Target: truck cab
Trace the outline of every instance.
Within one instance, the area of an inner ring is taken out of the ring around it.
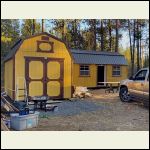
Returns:
[[[144,68],[142,69],[141,69],[133,76],[128,79],[121,81],[119,90],[119,94],[121,101],[126,102],[128,102],[134,99],[134,100],[138,101],[142,101],[145,105],[149,105],[149,68]]]

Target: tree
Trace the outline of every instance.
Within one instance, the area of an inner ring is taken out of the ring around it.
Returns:
[[[4,67],[3,62],[3,60],[4,58],[11,49],[11,48],[16,41],[16,40],[20,38],[20,31],[19,24],[19,20],[15,19],[16,20],[8,19],[1,19],[1,82],[3,85],[3,79],[4,75],[3,74],[4,71],[3,68],[4,70],[3,65]]]
[[[87,40],[85,40],[87,43],[87,49],[93,50],[97,50],[97,27],[98,21],[95,19],[85,19],[84,22],[86,24],[87,28],[85,29],[85,33]]]
[[[140,47],[139,43],[140,37],[139,25],[139,21],[137,19],[136,28],[136,32],[137,30],[136,35],[136,39],[137,53],[137,72],[140,68],[140,57],[139,52],[140,48],[139,45]]]
[[[35,19],[31,20],[33,21],[32,28],[32,35],[36,34],[35,33]]]
[[[127,29],[128,27],[129,38],[130,52],[131,66],[131,74],[133,77],[134,71],[134,62],[135,48],[135,20],[133,21],[129,19],[128,18],[128,22]]]
[[[118,25],[119,27],[119,21],[120,20],[116,19],[116,41],[115,52],[118,52],[119,50],[118,51],[119,47],[119,32],[118,34],[119,30],[118,32],[119,28]]]
[[[44,19],[42,19],[42,32],[44,32]]]
[[[15,19],[14,20],[10,19],[2,19],[1,22],[1,54],[3,58],[9,51],[11,47],[16,41],[17,40],[20,38],[20,31],[19,24],[19,20]]]
[[[68,29],[67,27],[68,31],[69,34],[68,35],[70,38],[71,36],[70,41],[70,47],[77,49],[78,49],[82,48],[83,42],[82,44],[83,40],[81,33],[80,24],[81,20],[79,19],[69,19],[68,21],[67,19]]]
[[[38,23],[36,19],[25,19],[24,21],[23,19],[22,27],[21,31],[22,37],[27,37],[41,32],[41,28],[40,23]]]
[[[103,23],[103,19],[101,19],[101,28],[100,29],[101,33],[100,31],[101,35],[101,51],[104,51],[104,30]]]
[[[112,51],[112,23],[110,19],[109,18],[108,23],[109,37],[109,50]]]

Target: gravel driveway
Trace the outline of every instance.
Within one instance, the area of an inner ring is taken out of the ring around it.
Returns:
[[[135,102],[128,103],[124,103],[119,100],[118,93],[111,93],[105,94],[104,90],[100,89],[102,90],[96,90],[90,91],[93,93],[93,97],[81,100],[64,101],[61,103],[57,104],[58,108],[58,110],[54,112],[41,112],[39,118],[39,123],[38,127],[27,130],[34,131],[149,131],[149,109],[144,107],[142,104]]]

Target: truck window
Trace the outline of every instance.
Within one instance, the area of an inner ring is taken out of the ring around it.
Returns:
[[[145,80],[146,74],[147,74],[147,70],[142,70],[138,72],[135,77],[135,80]]]

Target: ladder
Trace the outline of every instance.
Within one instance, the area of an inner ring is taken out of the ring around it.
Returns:
[[[23,77],[17,77],[16,91],[16,100],[18,101],[20,97],[24,97],[24,99],[26,103],[27,107],[28,105],[28,95],[27,90],[26,79]],[[23,81],[23,87],[20,87],[20,82]],[[23,96],[22,94],[21,96],[19,91],[24,91],[23,94]]]

